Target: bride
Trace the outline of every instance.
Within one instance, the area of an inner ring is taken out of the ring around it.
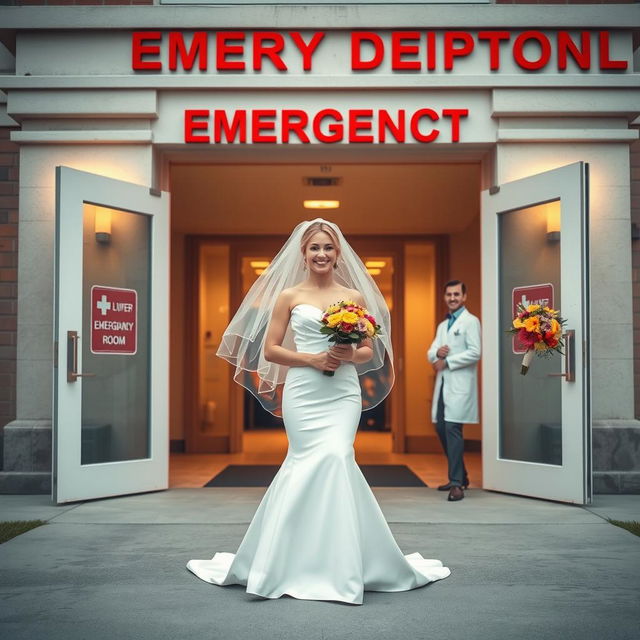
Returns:
[[[319,219],[299,224],[264,274],[255,282],[224,334],[218,354],[236,366],[235,380],[249,388],[269,411],[282,412],[289,444],[286,458],[262,500],[236,554],[219,552],[210,560],[190,560],[186,567],[204,581],[219,585],[245,584],[248,593],[275,599],[285,594],[301,599],[338,601],[361,605],[364,590],[393,592],[413,589],[448,576],[451,572],[440,561],[425,559],[418,553],[403,556],[369,487],[355,461],[353,445],[362,407],[361,374],[378,375],[377,398],[367,394],[368,409],[385,399],[393,383],[389,312],[378,288],[335,224]],[[341,300],[352,300],[366,307],[383,329],[380,337],[354,345],[328,345],[327,336],[319,332],[324,309]],[[334,377],[325,376],[323,371],[334,371]]]

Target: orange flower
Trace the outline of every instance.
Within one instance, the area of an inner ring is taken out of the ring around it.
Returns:
[[[540,320],[538,316],[533,316],[524,320],[524,327],[527,332],[538,332],[540,327]]]

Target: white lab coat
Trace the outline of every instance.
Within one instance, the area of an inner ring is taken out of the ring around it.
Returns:
[[[464,423],[478,423],[477,372],[477,364],[481,355],[481,328],[479,319],[465,309],[456,320],[451,328],[447,330],[448,320],[446,319],[438,325],[435,338],[428,352],[428,360],[433,364],[437,359],[437,351],[440,346],[448,345],[450,349],[447,358],[447,367],[437,373],[432,404],[432,421],[436,423],[438,400],[443,379],[445,384],[444,389],[445,420],[449,422]]]

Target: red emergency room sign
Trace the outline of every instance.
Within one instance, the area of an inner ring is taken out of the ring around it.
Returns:
[[[553,308],[554,304],[554,287],[550,282],[544,284],[540,284],[517,287],[512,290],[512,318],[514,318],[518,312],[520,304],[525,307],[536,304]],[[529,349],[522,345],[515,334],[513,337],[513,354],[523,354]]]
[[[115,354],[132,355],[136,353],[137,347],[137,294],[136,290],[94,285],[91,290],[91,351],[95,354]]]

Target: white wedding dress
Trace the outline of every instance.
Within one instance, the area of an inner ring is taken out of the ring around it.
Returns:
[[[446,577],[451,573],[440,561],[425,559],[418,553],[402,554],[368,485],[355,461],[353,444],[361,411],[361,390],[355,366],[344,362],[331,378],[310,367],[291,367],[288,372],[283,394],[282,409],[289,445],[287,456],[263,498],[236,554],[219,552],[211,560],[190,560],[186,567],[204,581],[218,585],[245,584],[248,592],[267,598],[277,598],[285,594],[302,599],[339,601],[361,605],[364,590],[391,592],[409,590]],[[291,312],[291,324],[298,352],[317,353],[327,349],[327,337],[319,332],[320,308],[300,303]]]

